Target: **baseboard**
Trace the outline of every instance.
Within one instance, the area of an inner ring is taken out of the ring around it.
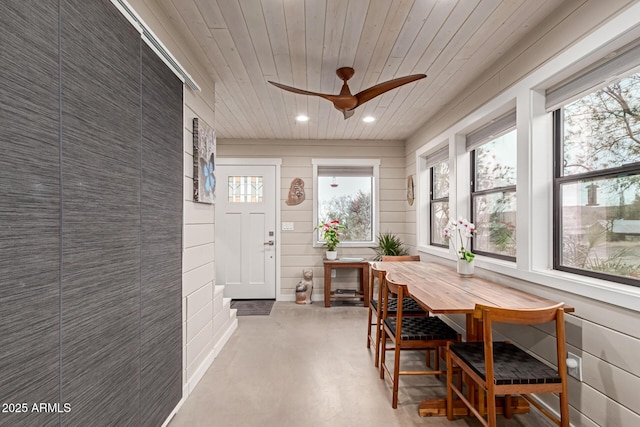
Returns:
[[[214,347],[212,352],[214,355],[214,359],[219,354],[222,349],[226,344],[231,337],[233,333],[238,327],[238,322],[237,318],[234,318],[226,332],[222,336],[218,342]]]
[[[160,427],[164,427],[168,426],[168,425],[179,410],[182,407],[188,396],[188,388],[186,384],[183,387],[182,398],[174,408],[165,421]]]
[[[221,337],[207,357],[206,357],[201,365],[187,382],[187,396],[191,394],[197,385],[222,349],[237,328],[238,324],[237,318],[236,317]]]
[[[190,395],[204,375],[213,362],[215,358],[214,350],[212,350],[206,358],[205,358],[200,366],[188,381],[186,385],[187,389],[187,396]]]

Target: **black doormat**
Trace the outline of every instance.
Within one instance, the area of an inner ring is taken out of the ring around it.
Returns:
[[[232,300],[230,308],[237,309],[236,316],[270,315],[275,300],[271,299],[242,299],[238,300]]]

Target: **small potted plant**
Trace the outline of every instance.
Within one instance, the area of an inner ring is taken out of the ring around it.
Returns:
[[[461,218],[456,222],[451,222],[443,229],[443,237],[451,243],[450,248],[453,249],[457,256],[457,270],[460,275],[465,276],[472,276],[475,268],[473,263],[475,256],[470,250],[470,240],[476,232],[475,225],[467,220]]]
[[[339,238],[340,234],[339,232],[345,228],[338,220],[334,219],[333,220],[327,221],[320,224],[316,227],[320,232],[322,238],[325,242],[327,248],[326,252],[326,256],[327,260],[335,260],[337,257],[337,253],[336,248],[340,241]]]
[[[374,257],[374,261],[378,261],[382,259],[382,256],[397,256],[408,255],[408,252],[403,243],[401,239],[394,234],[390,232],[384,233],[378,233],[378,246],[372,249],[376,252],[376,256]]]

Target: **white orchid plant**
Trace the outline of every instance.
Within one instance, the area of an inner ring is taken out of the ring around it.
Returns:
[[[460,218],[457,222],[451,221],[443,230],[443,236],[447,241],[451,242],[451,246],[455,251],[459,258],[468,262],[472,262],[476,255],[469,250],[470,246],[470,240],[476,232],[475,225],[466,219]]]

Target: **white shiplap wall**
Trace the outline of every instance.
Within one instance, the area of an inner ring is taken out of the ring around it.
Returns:
[[[519,258],[517,267],[486,261],[475,271],[478,275],[574,306],[576,312],[567,316],[567,338],[568,350],[582,357],[583,382],[569,378],[569,397],[571,408],[571,424],[577,426],[614,426],[629,427],[640,425],[640,400],[636,397],[640,384],[640,366],[636,363],[640,348],[640,306],[631,302],[640,299],[637,288],[624,289],[604,291],[605,286],[580,287],[580,279],[571,275],[555,275],[541,267],[549,258],[541,232],[546,216],[541,214],[550,205],[546,197],[540,197],[539,183],[530,183],[531,177],[539,177],[540,170],[529,170],[532,156],[539,161],[541,146],[550,146],[551,130],[540,105],[543,96],[531,91],[540,87],[547,87],[557,74],[586,59],[595,48],[604,47],[618,35],[640,37],[640,27],[636,18],[640,12],[639,1],[567,2],[561,10],[506,54],[473,85],[462,90],[459,97],[444,108],[440,114],[421,128],[407,143],[406,159],[407,173],[416,173],[416,152],[424,152],[448,139],[454,147],[457,134],[464,134],[464,128],[506,103],[517,102],[519,127],[519,165],[528,170],[518,182],[519,196],[524,195],[526,200],[519,199],[519,222],[534,223],[523,225],[531,230],[519,242]],[[498,331],[505,337],[528,348],[538,356],[555,363],[549,337],[552,331],[546,328],[532,328],[524,335],[521,329],[502,328]],[[416,209],[407,209],[405,217],[407,232],[412,235],[410,240],[416,246],[419,229],[427,224],[426,215],[416,215]],[[423,248],[424,258],[453,265],[444,251]],[[464,328],[464,318],[449,315],[449,320],[460,328]],[[542,399],[552,408],[557,408],[557,397],[546,396]],[[421,195],[426,198],[427,194],[422,188]]]
[[[281,281],[277,298],[283,300],[295,300],[295,287],[301,278],[303,268],[314,268],[314,300],[320,300],[323,296],[323,269],[322,264],[324,249],[312,247],[313,228],[316,224],[313,218],[313,179],[312,158],[367,158],[380,159],[380,232],[392,231],[402,237],[404,233],[404,213],[407,205],[404,151],[403,141],[330,140],[218,140],[218,157],[278,158],[282,159],[279,208],[281,212],[281,222],[294,222],[294,231],[281,231]],[[295,178],[302,178],[305,183],[306,200],[297,206],[285,205],[291,182]],[[338,247],[339,256],[372,258],[375,254],[371,248],[344,248]],[[334,284],[344,288],[355,287],[354,272],[347,270],[338,270]]]

